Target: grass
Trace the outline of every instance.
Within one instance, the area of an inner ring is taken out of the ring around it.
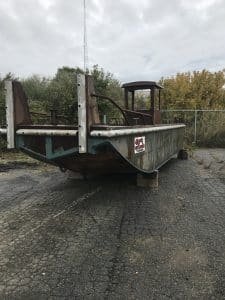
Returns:
[[[1,156],[0,157],[0,172],[3,172],[12,169],[31,168],[36,169],[39,171],[51,171],[55,169],[55,167],[51,165],[45,163],[34,159],[25,154],[20,151],[16,150],[12,150],[8,151],[3,151]]]
[[[207,147],[212,147],[225,148],[225,112],[215,112],[198,112],[197,117],[197,139],[196,146]],[[166,111],[162,113],[162,121],[166,123],[174,123],[175,117],[181,123],[186,123],[185,138],[185,143],[186,147],[193,147],[194,137],[194,130],[195,132],[194,125],[195,120],[194,117],[194,112],[166,112]]]

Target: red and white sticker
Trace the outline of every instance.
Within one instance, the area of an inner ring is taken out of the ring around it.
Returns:
[[[145,136],[141,136],[143,137],[135,137],[134,140],[134,152],[135,154],[140,153],[145,151]]]

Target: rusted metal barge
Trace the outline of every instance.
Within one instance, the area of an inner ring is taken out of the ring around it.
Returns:
[[[123,85],[125,97],[124,102],[124,107],[119,106],[113,99],[95,93],[92,76],[80,74],[77,77],[78,109],[78,124],[64,125],[57,125],[56,114],[52,113],[53,125],[36,125],[32,123],[31,114],[29,110],[27,98],[20,83],[15,81],[6,81],[7,126],[0,129],[0,134],[7,137],[8,148],[16,148],[21,150],[36,159],[59,166],[63,170],[70,170],[84,174],[90,174],[121,172],[130,172],[146,174],[152,173],[169,160],[175,154],[182,150],[185,126],[184,124],[178,124],[162,125],[160,117],[160,92],[162,87],[156,83],[151,81],[134,82]],[[101,124],[99,116],[98,103],[99,98],[112,103],[119,111],[124,121],[122,126]],[[135,109],[135,92],[139,90],[150,90],[150,108],[143,110]]]

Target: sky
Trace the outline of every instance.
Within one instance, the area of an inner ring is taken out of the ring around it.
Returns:
[[[225,0],[219,0],[86,0],[87,10],[87,25],[88,63],[89,67],[97,64],[105,70],[111,72],[122,82],[141,80],[158,80],[162,77],[172,76],[179,72],[207,69],[213,71],[225,69]],[[58,67],[66,66],[73,67],[83,67],[83,0],[0,0],[0,77],[9,72],[11,72],[20,77],[25,77],[35,74],[43,76],[53,76],[56,72]]]

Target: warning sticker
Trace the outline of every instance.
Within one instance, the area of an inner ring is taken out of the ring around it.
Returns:
[[[135,137],[134,140],[134,152],[135,154],[140,153],[145,151],[145,136],[141,136],[143,137]]]

